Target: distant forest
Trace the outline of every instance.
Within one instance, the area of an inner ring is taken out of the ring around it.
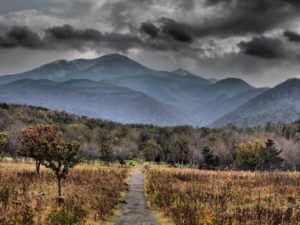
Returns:
[[[143,161],[152,161],[158,163],[166,163],[174,167],[180,165],[202,169],[221,170],[300,170],[300,120],[293,123],[269,123],[265,126],[246,128],[240,128],[230,125],[223,128],[198,128],[190,126],[161,127],[152,125],[134,124],[126,125],[114,122],[72,115],[62,112],[54,111],[39,107],[6,104],[2,103],[0,107],[0,132],[7,134],[8,142],[5,147],[1,149],[1,155],[10,156],[17,159],[16,151],[20,148],[19,135],[22,128],[39,124],[55,124],[59,126],[63,134],[63,139],[68,142],[75,141],[80,144],[80,148],[86,160],[90,162],[101,160],[108,163],[119,161],[122,165],[126,160],[135,159]]]

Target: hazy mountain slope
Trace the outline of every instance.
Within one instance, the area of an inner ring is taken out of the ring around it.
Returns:
[[[178,69],[172,72],[175,74],[180,75],[185,77],[186,78],[197,78],[198,82],[197,80],[198,84],[200,82],[203,84],[208,85],[213,83],[215,82],[212,82],[208,79],[202,77],[202,76],[194,74],[186,70],[180,69]]]
[[[111,54],[98,58],[97,62],[92,66],[84,70],[80,70],[80,71],[72,75],[72,79],[89,79],[97,81],[104,79],[109,79],[122,77],[130,75],[134,75],[147,73],[156,72],[136,62],[125,56],[117,54]]]
[[[4,84],[18,80],[23,79],[46,79],[54,81],[65,81],[69,79],[89,79],[97,81],[107,78],[112,78],[131,75],[139,74],[152,71],[152,70],[132,60],[125,56],[117,54],[110,54],[112,55],[107,55],[94,59],[80,59],[71,61],[61,60],[56,61],[26,72],[13,75],[0,76],[0,84]]]
[[[199,119],[195,122],[198,126],[206,126],[210,124],[227,113],[228,113],[234,110],[243,104],[247,102],[253,98],[261,94],[267,90],[269,89],[267,88],[260,88],[256,89],[252,89],[245,92],[240,93],[232,97],[227,97],[226,95],[222,95],[217,98],[213,100],[208,102],[197,109],[194,113],[195,117]]]
[[[256,89],[240,79],[231,78],[219,81],[217,83],[213,84],[196,76],[185,75],[181,75],[165,72],[139,75],[119,78],[115,80],[105,82],[112,82],[113,84],[126,87],[143,92],[148,95],[162,101],[172,105],[182,110],[192,113],[202,105],[222,95],[231,96],[250,90],[254,90]]]
[[[208,79],[181,69],[172,72],[158,71],[150,69],[136,62],[125,56],[117,54],[111,54],[94,59],[79,59],[71,61],[61,60],[51,63],[21,74],[0,77],[0,84],[6,84],[0,92],[0,100],[16,103],[38,105],[88,116],[100,117],[121,122],[152,123],[161,125],[186,124],[201,126],[209,124],[248,101],[260,91],[256,89],[241,79],[230,78],[217,81]],[[57,98],[54,100],[50,97]]]
[[[255,89],[254,87],[250,85],[246,82],[240,79],[236,78],[228,78],[219,81],[201,90],[201,98],[206,100],[207,101],[213,100],[214,99],[222,95],[225,95],[229,97],[232,97],[238,94],[246,91]]]
[[[41,79],[53,80],[54,81],[58,80],[62,80],[69,76],[69,74],[72,74],[77,72],[77,70],[76,66],[69,62],[65,60],[60,60],[53,62],[34,69],[26,72],[12,75],[1,76],[0,79],[0,84],[6,84],[15,81],[25,79],[32,79],[36,80]]]
[[[240,126],[253,126],[267,123],[268,122],[281,122],[285,121],[288,122],[296,120],[300,118],[300,79],[290,79],[286,81],[254,98],[234,111],[215,121],[211,126],[215,126],[218,127],[223,126],[229,123],[233,123]]]
[[[60,83],[44,80],[29,80],[27,79],[14,82],[6,85],[0,86],[0,102],[14,103],[21,104],[26,104],[46,107],[52,109],[63,110],[67,112],[98,118],[112,120],[124,123],[142,123],[149,124],[172,125],[183,124],[185,122],[176,111],[175,109],[168,105],[160,102],[140,92],[134,91],[128,88],[124,88],[96,82],[83,80],[74,80]]]
[[[107,79],[115,81],[110,83],[128,87],[135,90],[140,91],[161,101],[181,107],[186,105],[182,105],[182,103],[188,103],[190,109],[196,104],[200,103],[201,99],[199,99],[199,91],[202,87],[211,85],[211,82],[201,77],[188,72],[189,71],[178,71],[176,73],[152,70],[136,62],[125,56],[117,54],[110,54],[94,59],[80,59],[71,61],[61,60],[53,62],[27,72],[19,74],[0,77],[0,84],[5,84],[22,79],[32,79],[36,80],[40,79],[44,79],[61,82],[73,79],[87,79],[95,81],[107,80]]]
[[[134,90],[140,91],[148,95],[161,101],[172,105],[180,108],[185,107],[192,108],[201,102],[200,93],[201,89],[212,84],[209,83],[203,84],[201,80],[198,81],[198,78],[189,78],[180,76],[176,74],[165,72],[156,73],[139,75],[120,78],[112,81],[115,84],[121,86],[128,87]]]

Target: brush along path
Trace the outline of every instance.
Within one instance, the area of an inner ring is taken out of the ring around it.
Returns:
[[[129,184],[129,190],[127,194],[126,195],[126,202],[127,203],[122,206],[122,214],[118,221],[117,221],[115,225],[157,225],[157,224],[151,213],[147,208],[146,206],[146,202],[144,194],[144,175],[142,171],[138,169],[139,170],[135,170],[132,174],[132,177]]]

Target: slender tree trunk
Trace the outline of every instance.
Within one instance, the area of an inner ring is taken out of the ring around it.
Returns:
[[[57,180],[58,184],[57,182],[58,186],[58,194],[60,198],[61,196],[61,188],[62,190],[61,185],[61,178],[59,177],[57,177]]]
[[[40,161],[38,160],[36,160],[36,173],[39,177],[40,173]]]
[[[62,196],[62,192],[61,179],[62,179],[58,174],[57,176],[57,180],[58,192],[57,203],[59,207],[64,203],[64,200]]]

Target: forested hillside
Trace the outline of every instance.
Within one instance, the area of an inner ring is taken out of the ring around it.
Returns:
[[[277,122],[283,121],[290,122],[300,119],[300,79],[294,79],[290,79],[282,83],[271,89],[270,89],[255,97],[235,110],[227,114],[214,122],[211,126],[217,127],[221,127],[229,123],[232,123],[238,126],[252,126],[263,125],[270,121]]]
[[[35,125],[40,123],[49,124],[58,124],[62,131],[65,141],[71,141],[75,140],[80,143],[82,151],[87,159],[91,160],[100,159],[106,161],[111,161],[138,158],[144,160],[160,162],[166,162],[173,165],[179,163],[193,165],[197,167],[202,167],[207,164],[206,157],[210,156],[217,161],[216,168],[236,168],[238,164],[236,160],[237,149],[242,147],[238,145],[249,141],[249,145],[258,141],[261,145],[271,139],[275,142],[275,148],[283,152],[279,155],[285,160],[281,168],[290,169],[300,169],[300,155],[299,151],[300,143],[300,122],[285,124],[268,124],[264,127],[246,128],[237,128],[233,126],[228,126],[221,129],[197,128],[189,126],[163,127],[148,125],[140,125],[138,124],[126,125],[109,121],[84,117],[80,117],[62,112],[57,112],[43,108],[27,106],[2,104],[0,106],[0,132],[6,132],[8,135],[9,142],[5,152],[12,156],[16,156],[15,152],[19,147],[18,137],[20,134],[19,130],[30,125]],[[206,168],[213,168],[209,166]]]

